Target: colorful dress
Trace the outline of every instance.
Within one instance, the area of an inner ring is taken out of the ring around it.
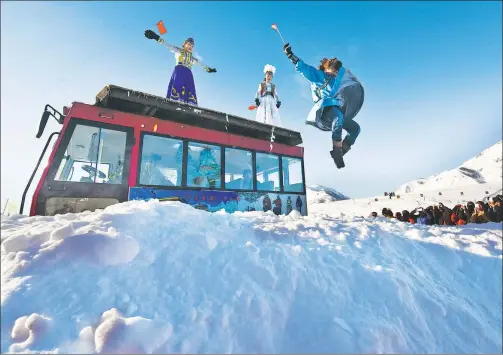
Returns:
[[[177,64],[174,69],[169,83],[166,97],[171,100],[183,102],[196,106],[198,106],[196,91],[192,70],[192,65],[197,64],[207,71],[211,69],[195,58],[192,53],[182,48],[168,44],[164,42],[171,52],[175,53],[175,59]]]
[[[282,125],[277,104],[280,101],[278,95],[276,87],[274,84],[263,81],[260,84],[257,90],[255,98],[260,100],[260,104],[257,108],[256,121],[267,124],[276,126],[281,127]]]

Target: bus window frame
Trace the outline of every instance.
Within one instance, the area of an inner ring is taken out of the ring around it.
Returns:
[[[278,191],[271,191],[261,190],[256,192],[264,193],[262,192],[269,193],[283,193],[283,187],[282,178],[283,174],[282,165],[282,161],[281,156],[273,153],[267,152],[257,152],[261,154],[274,156],[278,158],[278,174],[279,186],[280,190]],[[255,172],[254,180],[257,181],[257,177]],[[255,166],[256,164],[256,153],[255,155]],[[256,166],[255,169],[256,171]]]
[[[90,185],[89,182],[66,181],[54,180],[69,144],[69,143],[72,138],[78,124],[79,125],[96,128],[106,129],[126,133],[122,179],[122,183],[118,184],[100,183],[93,182],[92,185],[112,185],[125,187],[129,187],[129,179],[132,156],[132,147],[136,144],[134,138],[134,128],[127,126],[84,119],[77,117],[70,117],[69,122],[61,140],[53,159],[48,170],[46,178],[46,183],[83,184]]]
[[[179,189],[184,188],[184,182],[186,178],[186,171],[185,167],[186,165],[186,155],[185,157],[186,150],[184,139],[169,135],[154,132],[142,131],[140,133],[140,140],[138,150],[138,157],[137,172],[136,177],[135,186],[140,187],[147,187],[169,189]],[[182,142],[182,178],[181,185],[179,186],[154,185],[142,184],[140,182],[141,174],[141,170],[143,158],[142,149],[143,149],[144,137],[147,135],[149,135],[158,137],[171,139],[178,140]]]
[[[255,153],[256,151],[245,148],[229,146],[225,146],[223,151],[224,151],[223,157],[224,156],[223,164],[224,175],[223,173],[224,181],[224,187],[225,185],[225,150],[226,148],[248,152],[252,154],[251,158],[252,170],[252,175],[254,176],[255,174]],[[223,189],[227,191],[248,192],[256,192],[256,179],[255,177],[253,178],[253,182],[252,184],[253,188],[252,190],[248,189]]]
[[[287,158],[296,159],[300,160],[301,164],[301,173],[302,179],[303,193],[306,193],[306,186],[304,170],[304,159],[302,158],[297,157],[293,156],[287,156],[285,155],[281,156],[281,161],[283,157]],[[282,177],[282,182],[281,184],[283,193],[295,193],[293,192],[285,191],[284,188],[283,181],[284,177],[282,173],[281,179]]]
[[[138,153],[138,159],[136,179],[135,187],[152,188],[167,190],[220,191],[227,191],[241,193],[264,193],[279,194],[306,195],[307,188],[305,180],[304,157],[282,154],[272,153],[267,151],[257,150],[253,150],[246,148],[207,141],[183,137],[176,135],[140,130],[140,139]],[[139,183],[142,158],[143,158],[142,151],[144,138],[145,134],[179,140],[183,142],[183,154],[182,179],[181,186],[145,185]],[[220,148],[220,170],[221,182],[220,187],[216,188],[197,187],[187,186],[187,175],[188,149],[189,143],[204,144],[212,145]],[[247,151],[252,153],[253,190],[229,189],[225,189],[225,148],[228,148]],[[263,190],[257,191],[256,166],[256,153],[271,155],[278,157],[279,163],[279,175],[280,191],[267,191]],[[297,192],[288,192],[284,191],[283,180],[283,174],[282,157],[300,159],[302,169],[303,191]]]

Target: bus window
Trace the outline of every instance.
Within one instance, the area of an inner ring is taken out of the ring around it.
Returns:
[[[183,146],[183,142],[180,140],[147,134],[143,136],[140,168],[139,183],[143,185],[172,186],[182,186]]]
[[[191,187],[212,188],[221,188],[221,148],[210,144],[190,142],[188,146],[188,155],[187,178],[187,186]]]
[[[279,168],[279,157],[274,155],[261,153],[256,153],[256,167],[257,189],[259,191],[280,191]]]
[[[127,133],[125,132],[94,127],[77,124],[66,149],[65,155],[60,164],[56,174],[55,181],[119,184],[122,184],[123,169]]]
[[[304,191],[301,160],[297,158],[282,157],[283,183],[284,192],[302,192]]]
[[[253,190],[252,160],[252,153],[248,151],[239,149],[225,148],[225,189]]]

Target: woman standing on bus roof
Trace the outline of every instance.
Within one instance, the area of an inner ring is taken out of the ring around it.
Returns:
[[[279,108],[281,104],[277,92],[276,86],[271,82],[276,70],[274,66],[266,64],[263,71],[265,75],[264,80],[260,83],[256,93],[255,99],[256,107],[257,105],[256,121],[280,127],[282,126],[279,113]]]
[[[145,37],[156,40],[158,42],[166,46],[169,50],[175,54],[176,65],[173,71],[168,87],[166,98],[172,100],[187,103],[198,107],[198,103],[193,75],[191,70],[193,64],[197,64],[209,73],[215,73],[216,69],[208,67],[199,60],[195,58],[193,54],[194,40],[190,37],[184,41],[181,48],[167,43],[158,35],[151,30],[145,30]]]

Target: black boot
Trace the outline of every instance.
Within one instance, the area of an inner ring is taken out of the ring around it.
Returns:
[[[345,138],[342,143],[342,156],[343,156],[351,149],[351,145],[349,145],[346,138]]]
[[[345,167],[345,165],[343,159],[342,149],[337,147],[333,147],[333,149],[330,153],[338,169]]]

